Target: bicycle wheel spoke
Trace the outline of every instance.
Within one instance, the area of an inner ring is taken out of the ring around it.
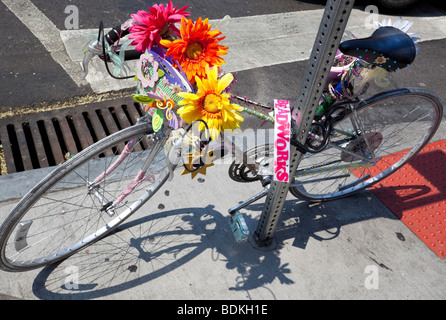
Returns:
[[[154,176],[156,181],[141,181],[140,185],[129,194],[123,203],[111,212],[107,212],[108,208],[135,177],[150,154],[151,148],[138,150],[121,156],[115,152],[113,156],[105,156],[107,150],[119,150],[115,146],[139,136],[141,140],[135,140],[135,146],[154,146],[150,140],[139,143],[150,138],[151,128],[144,123],[126,129],[102,140],[81,152],[59,167],[31,191],[29,199],[25,198],[18,204],[11,214],[9,225],[10,231],[2,233],[0,267],[10,271],[34,268],[68,256],[107,234],[126,219],[156,192],[167,179],[168,173],[165,163],[166,157],[162,147],[164,142],[160,141],[161,148],[157,149],[157,156],[150,164],[146,173]],[[103,176],[100,181],[93,183],[99,176]],[[150,194],[146,190],[149,185],[151,189]],[[24,222],[22,228],[20,222]]]
[[[372,185],[397,170],[418,153],[434,134],[440,122],[442,109],[438,99],[429,93],[417,88],[413,93],[395,91],[391,94],[369,99],[369,103],[364,104],[354,112],[336,123],[328,145],[322,152],[308,155],[302,160],[301,165],[297,172],[308,170],[311,174],[296,177],[302,184],[290,190],[295,196],[309,200],[322,200],[342,197]],[[344,177],[339,174],[344,168],[341,164],[337,171],[334,166],[329,173],[323,171],[311,170],[312,166],[316,168],[339,158],[342,163],[362,161],[362,165],[349,169],[350,173],[349,177]],[[304,183],[313,181],[325,180],[325,182],[311,183]]]

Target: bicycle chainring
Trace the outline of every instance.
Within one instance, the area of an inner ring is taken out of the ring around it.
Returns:
[[[237,182],[247,183],[248,182],[252,182],[256,181],[261,180],[261,176],[257,175],[256,171],[251,171],[245,164],[241,163],[237,163],[234,161],[231,165],[228,173],[231,179]]]

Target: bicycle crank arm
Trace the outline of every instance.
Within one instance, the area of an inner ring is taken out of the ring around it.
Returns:
[[[245,201],[240,204],[229,209],[229,214],[232,215],[233,215],[238,211],[243,208],[260,199],[264,197],[268,194],[269,189],[269,185],[265,187],[261,192]]]

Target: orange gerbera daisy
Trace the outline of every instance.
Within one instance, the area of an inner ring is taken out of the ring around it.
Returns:
[[[190,19],[181,18],[181,38],[173,41],[163,39],[160,43],[168,49],[166,55],[172,56],[174,60],[178,61],[188,77],[189,81],[193,84],[195,83],[195,76],[202,78],[206,78],[206,67],[220,67],[225,61],[219,56],[227,54],[228,47],[222,46],[217,43],[225,38],[220,31],[216,30],[211,31],[211,25],[208,24],[208,19],[203,20],[200,16],[195,23]]]

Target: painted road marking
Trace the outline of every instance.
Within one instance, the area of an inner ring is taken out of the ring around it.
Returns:
[[[305,60],[309,58],[324,9],[232,18],[230,23],[220,30],[227,36],[223,43],[231,48],[225,58],[226,62],[225,71],[234,72]],[[101,93],[134,87],[136,82],[132,79],[128,80],[115,80],[109,76],[101,60],[95,59],[90,62],[89,73],[86,80],[80,79],[83,51],[88,40],[86,36],[96,34],[98,29],[66,30],[60,30],[36,7],[28,0],[1,0],[30,30],[40,41],[78,86],[90,84],[94,92]],[[424,41],[446,38],[446,21],[444,12],[437,10],[429,5],[419,6],[418,15],[407,18],[414,22],[411,32],[415,32],[420,39]],[[368,12],[354,9],[351,14],[347,27],[356,37],[365,37],[370,35],[372,31],[369,27],[371,18],[375,18],[379,21],[390,18],[395,21],[397,17],[384,15],[372,15]],[[222,20],[212,20],[211,24],[216,27]],[[132,64],[129,70],[133,70]]]
[[[71,60],[68,55],[61,37],[59,29],[33,4],[28,0],[1,0],[12,13],[26,26],[48,51],[53,59],[62,67],[78,86],[88,85],[88,82],[80,78],[81,70],[79,63]]]

